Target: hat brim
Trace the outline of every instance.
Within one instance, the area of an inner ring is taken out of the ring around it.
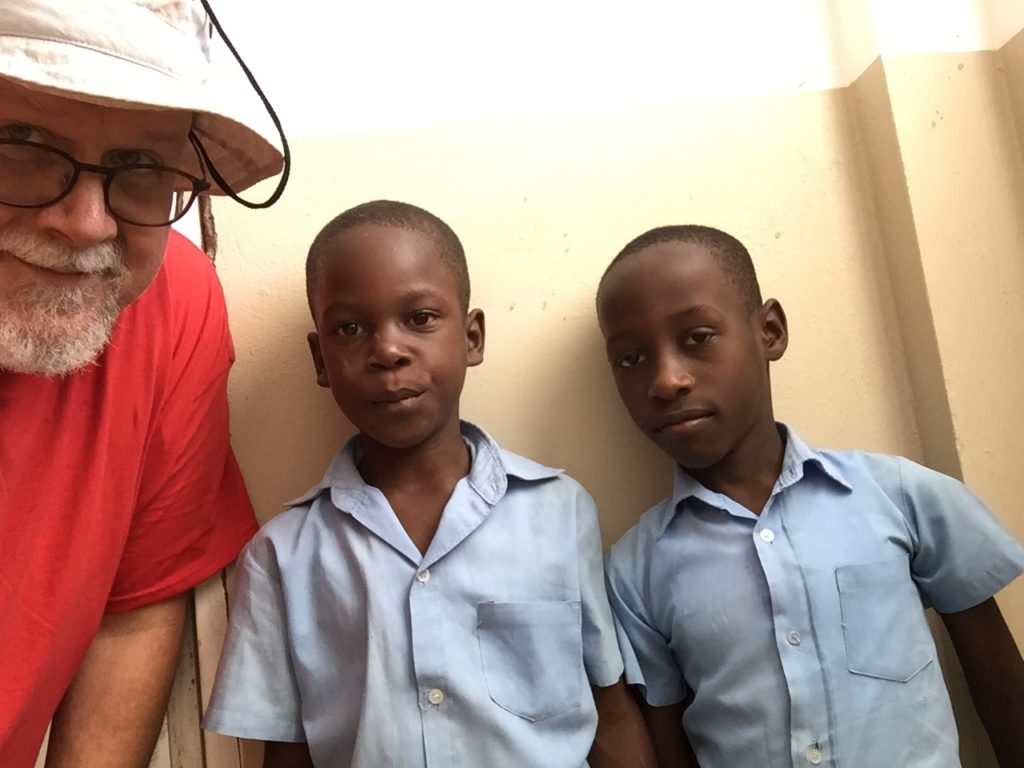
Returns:
[[[94,49],[51,40],[4,35],[0,58],[0,74],[30,88],[90,103],[129,109],[149,109],[187,112],[193,114],[193,127],[215,167],[234,191],[238,192],[282,171],[283,159],[275,129],[258,97],[247,87],[226,88],[224,84],[230,80],[217,64],[210,64],[210,75],[201,87],[170,72]],[[209,193],[223,193],[211,178]],[[190,171],[199,176],[205,176],[197,166]]]

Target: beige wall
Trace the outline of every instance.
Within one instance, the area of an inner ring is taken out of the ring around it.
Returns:
[[[319,478],[330,456],[351,432],[327,391],[316,388],[304,338],[311,325],[304,302],[302,269],[306,248],[319,227],[341,209],[384,196],[421,204],[447,220],[464,240],[473,280],[473,303],[487,312],[488,341],[485,365],[469,372],[462,414],[483,424],[507,447],[569,470],[589,488],[598,502],[606,544],[614,540],[669,488],[669,464],[632,427],[613,391],[593,316],[592,294],[606,262],[631,237],[658,224],[688,222],[716,225],[741,237],[755,257],[765,294],[781,299],[790,317],[792,346],[773,372],[777,414],[817,444],[899,453],[964,478],[1019,537],[1024,537],[1024,517],[1012,485],[1024,448],[1019,412],[1024,344],[1024,282],[1021,138],[1024,134],[1024,32],[992,53],[892,53],[874,61],[847,87],[771,95],[676,99],[675,107],[572,111],[296,140],[294,180],[281,203],[268,213],[250,213],[228,203],[214,206],[222,245],[217,264],[227,293],[238,357],[231,388],[235,445],[262,521]],[[976,768],[992,765],[990,751],[967,702],[964,682],[939,626],[940,648],[961,721],[964,764]],[[999,601],[1019,642],[1024,642],[1024,584],[1014,585]],[[207,756],[219,749],[227,766],[235,744],[208,735]],[[222,629],[222,604],[206,637],[208,660]],[[207,660],[201,687],[206,697],[212,672]]]
[[[794,343],[775,371],[778,413],[817,442],[920,455],[909,385],[890,286],[879,257],[880,233],[858,179],[860,161],[849,140],[841,94],[829,91],[738,102],[694,104],[677,110],[593,115],[516,125],[505,123],[296,142],[295,184],[273,215],[260,216],[218,205],[222,250],[217,263],[229,297],[238,356],[232,383],[235,443],[260,515],[266,520],[284,499],[318,479],[331,453],[350,431],[327,392],[315,387],[304,336],[310,325],[301,284],[305,248],[321,224],[346,207],[379,196],[423,204],[446,219],[462,237],[471,263],[474,305],[486,309],[488,324],[487,360],[469,374],[462,410],[513,449],[571,470],[598,498],[607,543],[614,539],[668,487],[668,463],[630,426],[610,382],[594,317],[593,292],[604,265],[629,238],[652,226],[677,221],[715,224],[740,236],[755,254],[765,292],[781,299],[789,312]]]
[[[1019,535],[1022,527],[1009,480],[1021,450],[1015,399],[1020,378],[1020,333],[1005,326],[1024,308],[1020,224],[1015,215],[1019,154],[1008,87],[1000,77],[1000,59],[992,54],[904,56],[874,63],[851,88],[755,98],[692,102],[673,109],[582,114],[296,141],[294,185],[272,214],[252,214],[226,204],[215,207],[222,240],[218,266],[227,292],[238,354],[232,386],[234,440],[261,519],[318,479],[331,454],[351,432],[327,391],[315,387],[304,338],[310,327],[301,284],[305,249],[320,226],[341,209],[384,196],[421,204],[445,218],[465,241],[474,284],[473,303],[488,313],[487,360],[469,376],[463,400],[463,416],[483,423],[505,446],[567,469],[588,487],[598,501],[606,544],[615,539],[669,487],[669,465],[631,426],[614,394],[593,316],[592,293],[606,262],[627,239],[654,225],[676,222],[708,223],[731,231],[745,241],[756,259],[765,293],[781,299],[791,318],[792,345],[774,371],[777,413],[818,444],[900,453],[964,476]],[[959,673],[946,645],[942,649],[963,721],[965,764],[989,765],[988,748],[972,720]],[[1020,634],[1024,615],[1012,594],[1003,602],[1009,621]]]
[[[464,239],[474,283],[474,304],[488,312],[487,360],[467,377],[463,413],[483,424],[507,447],[570,470],[597,498],[606,544],[617,538],[669,485],[669,462],[635,432],[614,394],[593,316],[592,293],[604,265],[627,239],[656,224],[697,221],[730,230],[751,247],[765,293],[781,299],[789,314],[793,344],[773,373],[777,414],[817,444],[900,453],[964,478],[1023,539],[1024,515],[1014,483],[1024,448],[1019,402],[1024,371],[1024,168],[1024,5],[1006,0],[781,0],[768,6],[743,0],[690,4],[640,0],[627,16],[591,3],[522,4],[498,24],[470,0],[399,4],[406,25],[394,25],[392,7],[296,0],[284,17],[255,14],[244,0],[223,0],[217,11],[280,110],[290,134],[327,134],[295,141],[295,176],[281,204],[256,214],[219,200],[215,206],[221,243],[218,265],[227,294],[238,356],[231,384],[234,442],[262,521],[319,478],[330,456],[351,432],[327,392],[315,386],[303,336],[310,327],[301,284],[305,248],[321,224],[345,207],[381,196],[417,202],[445,218]],[[253,749],[208,733],[200,743],[193,712],[175,718],[153,764],[190,767],[199,748],[210,768],[255,764]],[[225,621],[224,589],[217,579],[197,591],[197,642],[199,695],[207,700]],[[992,765],[947,642],[939,645],[961,717],[964,763],[971,768]],[[999,599],[1019,643],[1024,644],[1023,579]],[[186,667],[180,676],[179,700],[195,701],[197,680]]]

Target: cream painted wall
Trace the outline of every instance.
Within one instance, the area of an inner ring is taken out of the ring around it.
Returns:
[[[1001,57],[989,52],[899,58],[887,64],[897,129],[901,135],[908,187],[914,207],[925,278],[943,365],[943,374],[965,481],[992,506],[1016,535],[1024,539],[1024,519],[1015,482],[1024,452],[1024,420],[1020,417],[1024,375],[1024,217],[1024,157]],[[1000,596],[1001,605],[1019,644],[1024,645],[1024,580],[1019,580]],[[951,215],[951,183],[960,191],[955,200],[955,215]]]
[[[591,306],[596,282],[606,263],[629,238],[657,224],[688,221],[714,224],[740,235],[755,255],[766,291],[788,306],[794,342],[775,372],[778,411],[814,440],[919,456],[909,386],[885,274],[873,256],[879,236],[856,179],[858,159],[849,150],[840,97],[828,91],[750,101],[694,103],[679,110],[579,116],[573,119],[490,124],[297,141],[294,187],[272,214],[255,215],[221,204],[216,209],[222,240],[218,267],[228,295],[238,355],[232,382],[234,441],[260,515],[266,520],[282,501],[318,479],[332,451],[349,431],[327,392],[316,389],[303,335],[310,327],[301,283],[305,249],[321,224],[348,206],[381,196],[423,204],[450,222],[465,242],[474,282],[473,303],[488,313],[488,350],[485,364],[468,375],[463,414],[484,424],[510,448],[568,469],[591,489],[599,503],[606,540],[615,539],[668,485],[668,464],[632,429],[613,392]]]
[[[310,327],[301,287],[306,246],[323,222],[348,206],[380,196],[423,204],[447,220],[464,239],[474,283],[474,304],[488,312],[488,359],[468,375],[463,415],[480,421],[508,447],[568,469],[596,495],[606,542],[612,541],[669,487],[668,463],[633,430],[613,392],[593,318],[592,294],[602,268],[625,240],[654,225],[684,221],[714,224],[742,237],[754,254],[766,294],[781,298],[791,317],[792,345],[774,371],[777,412],[816,443],[925,457],[918,423],[929,425],[927,388],[950,400],[949,430],[971,437],[950,447],[955,462],[1020,534],[1023,522],[1001,468],[987,460],[989,432],[960,428],[978,414],[989,431],[1015,406],[1011,379],[976,387],[971,375],[987,357],[981,349],[960,357],[960,344],[977,341],[956,326],[957,273],[937,255],[954,257],[963,241],[954,230],[963,198],[949,174],[926,175],[935,158],[927,98],[907,75],[893,89],[891,157],[901,170],[882,190],[848,91],[826,89],[851,83],[880,55],[879,78],[922,67],[935,77],[935,52],[998,48],[1024,25],[1010,0],[868,0],[762,3],[685,4],[646,0],[623,14],[582,2],[526,3],[504,18],[467,1],[326,7],[295,0],[290,15],[274,17],[275,43],[250,60],[296,139],[294,180],[283,201],[270,212],[251,214],[231,204],[215,204],[222,245],[218,265],[227,292],[238,355],[232,386],[234,441],[262,520],[318,479],[330,455],[351,432],[327,392],[315,386],[303,336]],[[964,86],[940,106],[961,113],[942,128],[958,163],[986,151],[985,163],[1020,161],[1008,136],[994,72],[954,71]],[[991,190],[965,206],[971,217],[998,217],[994,239],[1003,275],[1017,275],[1014,197]],[[922,359],[906,327],[907,278],[919,282],[922,322],[935,323],[931,362],[940,380],[913,384],[907,361]],[[902,257],[884,215],[890,191],[906,202],[914,247],[920,238],[923,268],[892,282],[892,259]],[[972,304],[990,330],[998,327],[991,291],[1014,302],[1016,288],[972,274]],[[221,15],[238,40],[265,33],[269,19],[227,2]],[[965,729],[965,765],[985,765],[983,737]],[[1024,606],[1010,600],[1010,622],[1024,627]],[[951,664],[953,692],[962,703],[964,690]],[[972,393],[999,407],[986,415]],[[918,213],[932,226],[922,234],[914,230]],[[1003,418],[1003,440],[1016,422]],[[975,121],[976,107],[993,111]]]

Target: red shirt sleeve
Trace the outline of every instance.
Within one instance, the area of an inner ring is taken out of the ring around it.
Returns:
[[[223,294],[209,259],[180,235],[171,233],[164,265],[165,278],[150,286],[164,315],[144,325],[154,337],[135,343],[167,343],[168,369],[159,386],[139,479],[137,503],[107,606],[108,612],[129,610],[177,595],[231,563],[244,543],[257,531],[257,525],[241,474],[230,445],[227,382],[234,357]]]

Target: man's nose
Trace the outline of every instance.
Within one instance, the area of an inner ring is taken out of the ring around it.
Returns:
[[[41,227],[64,236],[70,245],[77,247],[87,247],[116,238],[119,224],[107,208],[103,178],[95,174],[83,173],[68,194],[56,203],[38,210],[37,221]]]

